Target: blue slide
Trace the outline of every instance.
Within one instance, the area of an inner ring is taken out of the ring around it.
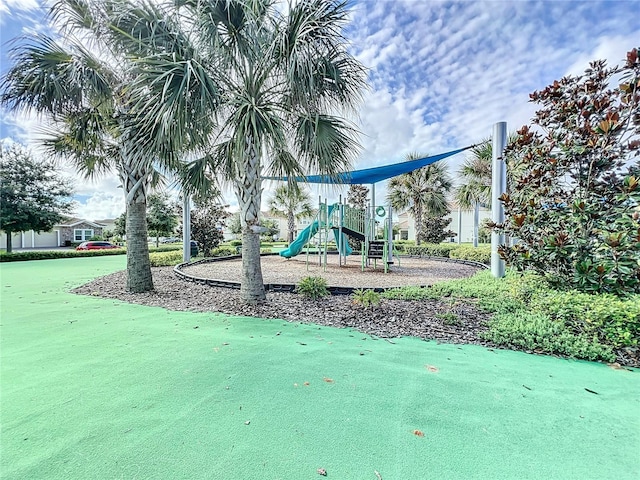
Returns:
[[[299,254],[308,242],[319,230],[319,223],[317,219],[308,227],[303,230],[287,249],[281,251],[279,255],[286,258],[290,258]],[[343,234],[343,247],[342,255],[351,255],[352,250],[349,246],[347,236]],[[339,244],[339,231],[334,229],[334,234],[337,246]],[[335,206],[334,204],[328,207],[328,215],[330,216]]]

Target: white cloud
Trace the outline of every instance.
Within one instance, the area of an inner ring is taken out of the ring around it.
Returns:
[[[39,2],[36,0],[0,0],[0,13],[3,17],[6,13],[10,15],[19,11],[31,11],[40,8]]]
[[[605,58],[611,66],[620,63],[626,51],[638,44],[640,25],[631,13],[637,10],[637,0],[621,0],[614,2],[590,1],[559,2],[555,1],[478,1],[470,2],[394,0],[357,2],[350,15],[352,23],[346,32],[354,53],[368,69],[371,86],[359,115],[363,149],[353,168],[363,168],[399,161],[409,152],[439,153],[478,142],[490,135],[495,122],[507,120],[509,131],[529,122],[536,108],[529,100],[528,94],[567,74],[581,74],[591,60]],[[81,208],[87,218],[113,217],[123,210],[116,211],[123,195],[114,176],[95,185],[78,179],[78,189],[89,198]],[[29,143],[34,141],[34,119],[13,116],[10,122],[28,132],[20,138]],[[334,198],[347,190],[314,186],[311,194]],[[38,5],[32,0],[27,2],[0,0],[0,14],[22,5]],[[449,160],[450,170],[455,171],[463,160],[463,154]],[[376,186],[379,202],[384,198],[385,189],[383,184]],[[229,193],[225,197],[235,208],[237,204],[233,194]]]
[[[115,193],[104,191],[93,191],[91,196],[83,202],[77,204],[74,212],[74,216],[85,219],[91,220],[112,219],[117,217],[125,211],[123,192]]]

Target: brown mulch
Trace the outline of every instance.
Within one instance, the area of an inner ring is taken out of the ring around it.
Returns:
[[[319,300],[310,300],[293,293],[267,291],[267,302],[257,305],[246,305],[241,301],[239,290],[210,286],[181,279],[174,272],[172,267],[153,267],[152,272],[155,291],[139,294],[132,294],[125,291],[126,280],[124,271],[98,278],[73,290],[74,293],[115,299],[129,303],[160,307],[175,311],[218,312],[227,314],[316,324],[326,326],[354,328],[364,333],[383,338],[410,336],[447,343],[480,345],[496,348],[500,347],[479,337],[481,333],[487,331],[486,323],[492,315],[477,308],[471,300],[457,300],[451,299],[411,301],[382,299],[378,305],[368,308],[357,305],[349,295],[335,295]],[[295,284],[308,275],[322,275],[332,286],[351,286],[359,288],[386,287],[405,285],[429,285],[444,279],[461,278],[472,275],[478,268],[453,263],[413,259],[418,263],[402,260],[405,276],[396,265],[388,275],[381,270],[361,272],[359,268],[330,267],[325,271],[319,267],[307,269],[304,262],[288,262],[279,258],[262,257],[264,283],[288,283]],[[240,262],[226,261],[189,266],[184,272],[197,277],[237,281],[240,277]],[[640,353],[637,348],[616,351],[617,358],[612,367],[640,367]]]
[[[491,315],[481,311],[471,303],[449,300],[404,301],[383,299],[377,306],[366,308],[354,303],[349,295],[336,295],[318,300],[310,300],[294,293],[267,292],[267,302],[259,305],[244,305],[240,300],[239,290],[216,287],[185,281],[175,275],[172,267],[153,267],[152,272],[155,291],[134,295],[125,291],[125,271],[118,272],[98,278],[72,291],[76,293],[116,299],[130,303],[162,307],[170,310],[202,312],[219,312],[227,314],[310,323],[328,326],[354,328],[365,333],[385,338],[411,336],[451,343],[475,344],[493,346],[490,342],[480,339],[479,333],[486,330],[485,323]],[[466,276],[477,269],[468,266]],[[342,286],[351,286],[343,282]],[[422,279],[415,284],[422,284]]]

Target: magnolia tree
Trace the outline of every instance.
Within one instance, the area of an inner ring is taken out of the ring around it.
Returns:
[[[501,245],[499,252],[508,263],[522,269],[529,268],[540,272],[556,285],[588,292],[609,292],[620,295],[640,292],[640,163],[637,158],[640,147],[640,63],[637,48],[628,53],[626,63],[609,69],[603,61],[594,61],[580,77],[566,77],[531,95],[531,100],[541,106],[532,121],[533,126],[524,126],[518,132],[518,138],[505,152],[508,168],[518,172],[508,192],[500,198],[505,210],[505,223],[495,226],[516,240],[513,246]]]

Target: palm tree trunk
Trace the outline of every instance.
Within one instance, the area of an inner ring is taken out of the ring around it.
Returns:
[[[250,304],[262,303],[266,300],[260,257],[259,215],[261,202],[262,189],[260,175],[260,160],[257,148],[249,137],[245,154],[246,163],[243,168],[238,169],[235,187],[240,209],[240,216],[242,228],[242,273],[240,295],[243,302]]]
[[[419,199],[418,201],[414,201],[415,209],[415,217],[416,239],[416,245],[420,245],[423,235],[423,222],[422,205]]]
[[[148,236],[146,218],[146,192],[149,180],[149,172],[130,168],[125,160],[121,166],[120,175],[123,183],[126,201],[126,224],[127,246],[127,274],[126,291],[134,293],[140,293],[150,291],[154,289],[151,272],[148,244]]]
[[[288,241],[290,245],[294,240],[295,232],[295,216],[293,212],[289,210],[288,215]]]

